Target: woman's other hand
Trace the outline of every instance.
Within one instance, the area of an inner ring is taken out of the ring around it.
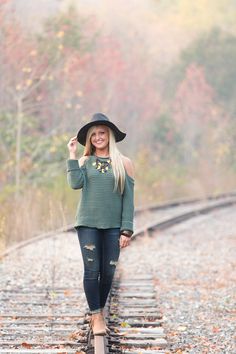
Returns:
[[[126,247],[130,244],[131,240],[131,238],[123,235],[121,235],[120,238],[120,248],[122,248]]]

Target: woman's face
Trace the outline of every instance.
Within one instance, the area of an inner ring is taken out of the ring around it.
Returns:
[[[94,131],[91,136],[91,142],[97,150],[98,149],[102,149],[106,148],[109,142],[109,134],[108,127],[107,127],[104,125],[98,125],[100,126],[96,126]]]

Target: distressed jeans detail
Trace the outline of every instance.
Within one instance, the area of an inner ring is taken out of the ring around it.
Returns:
[[[110,291],[120,253],[120,247],[119,243],[120,235],[120,228],[98,229],[98,228],[83,226],[77,226],[76,229],[80,245],[81,252],[83,260],[84,268],[83,284],[86,297],[90,311],[90,313],[96,313],[101,311],[105,307],[106,301]]]

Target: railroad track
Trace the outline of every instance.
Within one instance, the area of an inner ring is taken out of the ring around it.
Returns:
[[[144,220],[141,219],[141,228],[138,224],[138,228],[133,237],[142,233],[141,230],[149,227],[149,224],[146,223],[147,216],[155,215],[159,210],[158,219],[172,218],[174,216],[178,216],[193,211],[193,204],[197,208],[201,208],[205,206],[214,205],[216,201],[221,200],[225,200],[227,205],[227,200],[230,204],[230,200],[236,196],[236,191],[231,191],[233,192],[218,194],[213,196],[209,195],[204,198],[189,198],[172,200],[165,203],[155,204],[143,207],[135,208],[135,219],[140,218],[140,216],[144,215]],[[7,248],[0,256],[0,260],[8,255],[12,254],[13,252],[30,244],[48,238],[52,238],[56,234],[64,232],[74,232],[74,224],[70,224],[53,231],[47,232],[23,241],[21,241],[14,245]],[[156,220],[153,224],[159,224]]]
[[[129,278],[122,279],[122,275],[115,283],[111,294],[110,311],[109,326],[112,330],[109,336],[107,353],[127,353],[131,354],[144,353],[148,354],[153,353],[165,354],[165,348],[167,344],[165,333],[162,327],[163,319],[163,315],[160,308],[158,307],[155,290],[155,286],[152,274],[145,273],[145,274]]]
[[[81,289],[72,286],[69,290],[70,294],[68,303],[68,287],[59,287],[53,280],[51,286],[33,288],[24,286],[10,288],[6,287],[1,290],[1,307],[0,324],[1,328],[0,353],[93,353],[98,354],[109,353],[146,354],[155,353],[164,354],[167,343],[162,325],[163,320],[161,311],[158,307],[152,275],[146,273],[138,277],[132,274],[129,279],[122,277],[122,268],[119,264],[113,283],[113,287],[110,293],[106,310],[108,323],[111,333],[106,336],[93,336],[89,326],[89,315],[78,307],[78,300],[81,294]],[[231,194],[213,197],[209,197],[204,200],[184,200],[137,210],[136,212],[137,218],[145,213],[151,215],[151,221],[141,222],[134,235],[133,239],[146,233],[165,229],[175,224],[196,216],[208,213],[216,209],[236,204],[236,193]],[[13,247],[4,253],[2,259],[31,243],[44,238],[53,237],[52,232]],[[158,221],[154,216],[157,209],[162,214]],[[71,231],[70,225],[66,231]],[[13,312],[8,311],[13,307]],[[54,266],[52,272],[56,270]],[[42,309],[47,308],[47,312]],[[23,339],[27,336],[27,340]]]

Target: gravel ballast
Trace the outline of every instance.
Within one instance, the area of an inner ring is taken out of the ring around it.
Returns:
[[[129,277],[132,272],[144,274],[145,270],[152,271],[155,278],[157,295],[157,300],[164,315],[164,326],[169,344],[167,352],[180,353],[203,354],[207,353],[228,354],[236,353],[235,342],[235,297],[236,291],[235,287],[236,273],[235,261],[236,257],[235,247],[236,231],[236,207],[214,211],[210,214],[191,219],[184,223],[175,226],[168,230],[160,232],[153,232],[152,236],[140,237],[122,252],[120,259],[124,276]]]
[[[139,274],[152,273],[155,281],[156,297],[158,306],[163,314],[163,327],[167,336],[168,346],[165,353],[216,354],[236,354],[235,341],[235,319],[236,269],[235,264],[236,254],[235,250],[236,222],[236,207],[214,211],[206,215],[196,217],[162,232],[153,232],[151,236],[147,234],[143,237],[139,237],[127,247],[121,250],[119,265],[124,277],[130,278]],[[12,253],[0,262],[0,285],[2,289],[20,289],[31,292],[39,289],[57,289],[61,287],[65,289],[65,306],[70,308],[71,296],[76,287],[77,301],[76,311],[83,315],[87,306],[82,284],[83,268],[81,254],[76,233],[71,232],[59,234],[53,238],[39,241]],[[50,300],[42,311],[47,311],[50,307]],[[12,303],[12,310],[16,307]]]

